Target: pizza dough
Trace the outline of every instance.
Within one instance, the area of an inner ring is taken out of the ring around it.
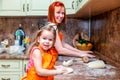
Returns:
[[[87,65],[88,67],[97,69],[101,68],[105,68],[106,65],[105,65],[104,61],[100,60],[96,60],[96,61],[89,62]]]
[[[69,66],[73,64],[73,59],[71,59],[67,61],[63,61],[63,65],[65,66]]]
[[[73,72],[74,70],[72,68],[66,67],[67,70],[68,71],[63,74],[68,74]]]

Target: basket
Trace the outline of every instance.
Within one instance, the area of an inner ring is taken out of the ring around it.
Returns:
[[[77,49],[86,51],[90,51],[92,49],[93,45],[89,46],[85,45],[87,46],[76,45],[78,44],[75,45]]]
[[[89,51],[92,49],[93,45],[84,45],[84,46],[79,44],[78,41],[80,35],[81,37],[80,33],[78,34],[76,34],[73,39],[73,46],[78,49],[80,50]]]

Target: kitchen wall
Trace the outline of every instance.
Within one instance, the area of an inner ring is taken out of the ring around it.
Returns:
[[[13,45],[14,43],[14,33],[17,29],[19,24],[21,23],[24,30],[27,35],[30,36],[31,40],[33,40],[35,34],[38,29],[38,22],[41,24],[39,25],[44,24],[47,22],[47,17],[0,17],[0,41],[1,41],[7,38],[8,40],[9,38],[10,45]],[[72,40],[75,35],[76,34],[80,32],[85,32],[88,36],[89,32],[88,34],[89,29],[88,31],[89,23],[88,25],[89,21],[88,20],[78,19],[67,18],[67,24],[65,25],[61,25],[61,30],[65,35],[64,34],[64,38],[63,40],[71,45],[72,45]],[[34,24],[34,26],[31,25]]]
[[[113,10],[102,14],[94,17],[92,17],[91,32],[91,38],[94,43],[95,51],[97,51],[99,56],[102,56],[100,57],[108,61],[112,64],[118,66],[120,66],[119,62],[120,64],[120,8],[118,8]]]

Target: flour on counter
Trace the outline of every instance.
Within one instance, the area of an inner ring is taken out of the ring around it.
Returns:
[[[87,67],[86,66],[86,71],[87,71],[85,75],[90,76],[90,75],[95,76],[106,76],[107,75],[112,76],[116,74],[116,71],[112,69],[116,68],[110,65],[106,64],[106,68],[100,69],[94,69]]]

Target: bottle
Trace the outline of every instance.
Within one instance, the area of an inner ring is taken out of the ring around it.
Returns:
[[[24,42],[24,46],[26,50],[27,50],[30,44],[30,37],[27,35],[26,35],[23,42]]]
[[[22,27],[22,24],[19,24],[19,26],[17,30],[15,32],[15,39],[19,41],[19,45],[22,46],[23,44],[23,40],[25,37],[25,33]]]

